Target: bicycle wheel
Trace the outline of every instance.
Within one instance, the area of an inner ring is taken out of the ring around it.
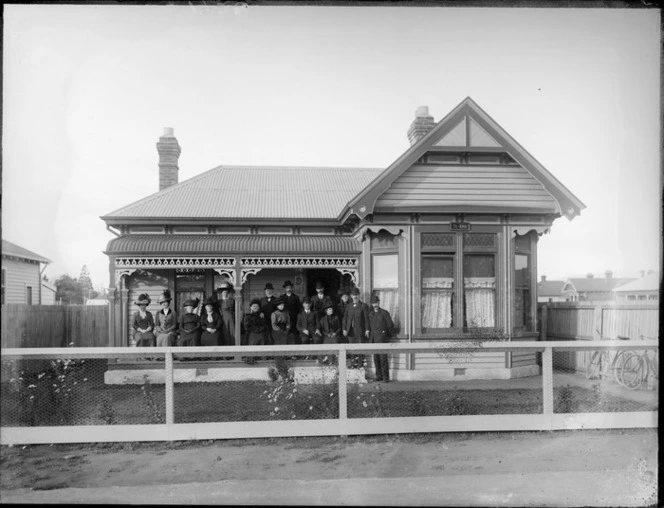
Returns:
[[[633,390],[639,388],[647,377],[647,373],[648,369],[646,360],[641,355],[633,353],[626,357],[620,370],[619,382],[626,388]]]
[[[585,374],[587,379],[594,379],[598,377],[600,370],[602,362],[602,351],[595,351],[593,354],[589,363]]]
[[[630,354],[634,354],[630,351],[620,350],[615,355],[612,361],[611,366],[615,380],[620,384],[622,384],[621,379],[621,374],[625,361]]]

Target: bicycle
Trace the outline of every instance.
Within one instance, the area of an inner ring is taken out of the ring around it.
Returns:
[[[652,359],[650,355],[651,350],[645,350],[641,351],[627,351],[622,365],[620,371],[621,384],[630,390],[634,390],[639,388],[651,378],[653,381],[658,379],[658,361],[656,353]],[[639,338],[644,339],[643,334]]]
[[[585,374],[587,379],[600,379],[608,377],[612,375],[617,382],[622,385],[621,373],[626,357],[626,351],[622,350],[616,351],[603,349],[595,351],[592,355]],[[629,340],[629,337],[617,336],[621,340]],[[601,339],[605,338],[600,335]]]

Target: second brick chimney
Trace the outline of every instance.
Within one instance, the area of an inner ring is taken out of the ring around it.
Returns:
[[[407,133],[411,146],[418,142],[422,138],[432,130],[435,125],[434,118],[429,115],[428,108],[427,106],[419,106],[415,112],[416,116]]]
[[[178,183],[178,160],[181,153],[181,149],[176,138],[174,136],[173,128],[165,127],[163,136],[161,136],[156,144],[159,156],[159,191]]]

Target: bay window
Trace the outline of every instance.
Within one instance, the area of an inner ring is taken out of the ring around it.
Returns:
[[[419,261],[420,281],[420,324],[419,329],[421,333],[433,333],[479,327],[492,328],[496,326],[496,275],[497,237],[496,233],[470,232],[422,232],[419,237],[420,257]]]
[[[402,318],[400,310],[399,265],[399,237],[381,228],[379,232],[370,232],[371,244],[371,281],[372,293],[377,295],[380,300],[380,306],[389,312],[397,331],[400,329],[400,319]]]
[[[533,267],[531,235],[517,235],[514,240],[514,329],[524,331],[533,331],[532,300],[532,283],[534,279],[532,272]]]

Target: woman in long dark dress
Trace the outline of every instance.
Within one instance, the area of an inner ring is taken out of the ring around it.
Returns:
[[[204,303],[204,310],[201,314],[200,318],[201,334],[201,346],[217,346],[222,344],[222,330],[223,322],[222,317],[217,308],[217,301],[210,296]]]
[[[221,292],[220,296],[219,305],[223,323],[221,330],[221,345],[228,346],[235,346],[235,301],[232,292],[232,286],[227,283],[223,283],[217,290]]]
[[[189,299],[184,302],[184,312],[180,315],[179,326],[179,336],[177,342],[177,347],[188,346],[200,346],[200,336],[201,334],[200,319],[199,315],[195,311],[199,303],[198,299]]]
[[[141,294],[135,304],[140,308],[134,315],[132,326],[134,330],[134,339],[137,347],[155,347],[155,336],[153,332],[154,328],[154,320],[151,312],[147,311],[147,307],[151,301],[147,294]]]

